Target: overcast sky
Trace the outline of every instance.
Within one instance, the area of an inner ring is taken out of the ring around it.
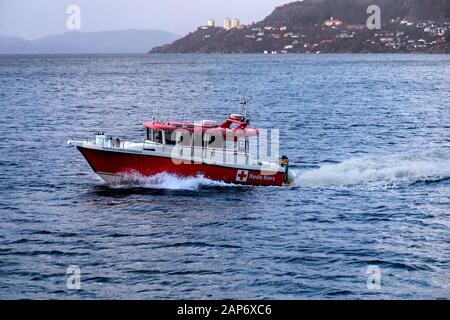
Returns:
[[[278,5],[294,1],[295,0],[0,0],[0,35],[17,36],[32,39],[45,35],[63,33],[67,31],[66,22],[69,16],[66,12],[68,6],[73,4],[79,6],[81,10],[81,31],[89,32],[94,31],[133,29],[157,29],[169,31],[182,35],[194,30],[201,24],[205,24],[208,18],[214,18],[217,24],[222,25],[224,17],[235,17],[240,18],[241,22],[246,24],[260,20],[266,16]]]

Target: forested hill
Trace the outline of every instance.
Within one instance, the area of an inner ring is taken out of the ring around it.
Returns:
[[[296,27],[320,24],[326,19],[332,17],[336,17],[344,21],[348,24],[362,24],[366,22],[368,16],[366,12],[367,8],[371,5],[378,5],[381,9],[382,22],[386,23],[398,17],[405,19],[414,21],[425,20],[450,20],[450,0],[306,0],[293,2],[276,8],[271,14],[258,24],[261,25],[286,25],[290,27]]]

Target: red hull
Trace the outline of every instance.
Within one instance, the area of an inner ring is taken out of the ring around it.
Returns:
[[[233,168],[223,166],[206,164],[184,164],[178,165],[174,163],[171,158],[148,155],[109,151],[79,147],[77,148],[83,155],[93,170],[99,174],[114,175],[130,173],[138,173],[144,176],[153,176],[162,173],[167,173],[182,177],[194,177],[201,175],[208,179],[230,183],[250,185],[273,186],[280,186],[284,184],[285,172],[278,172],[273,175],[262,175],[260,170],[253,170]]]

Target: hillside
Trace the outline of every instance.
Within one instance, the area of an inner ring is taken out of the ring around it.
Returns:
[[[365,24],[367,17],[366,10],[369,5],[378,5],[381,9],[381,16],[384,24],[398,17],[409,20],[415,21],[432,19],[437,20],[450,19],[450,0],[306,0],[294,2],[278,7],[267,17],[258,24],[265,25],[287,25],[291,27],[295,27],[320,24],[326,19],[333,17],[337,17],[349,24]]]
[[[143,53],[147,52],[149,47],[153,47],[165,43],[170,42],[180,37],[168,32],[156,30],[125,30],[123,31],[85,32],[69,32],[59,35],[51,35],[40,38],[33,41],[15,37],[0,37],[0,54],[19,54],[68,53]]]
[[[327,53],[340,52],[450,52],[450,47],[445,36],[449,34],[450,24],[450,0],[303,0],[276,7],[273,12],[260,22],[230,30],[226,30],[220,27],[203,27],[170,44],[151,49],[151,53],[239,53],[286,52],[302,53],[315,52]],[[381,7],[382,30],[370,30],[365,26],[368,15],[366,11],[368,6],[374,4]],[[342,25],[330,27],[324,26],[324,21],[332,17],[342,21]],[[442,30],[447,30],[447,34],[442,34]]]

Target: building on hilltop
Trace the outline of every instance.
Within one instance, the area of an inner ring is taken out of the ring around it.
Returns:
[[[225,30],[230,30],[231,28],[231,20],[230,18],[226,18],[224,21],[224,22],[223,26]]]
[[[240,20],[236,18],[233,18],[231,21],[231,27],[232,29],[237,28],[238,28],[240,24]]]
[[[240,20],[236,18],[230,19],[231,18],[226,18],[224,21],[224,26],[223,26],[225,30],[229,30],[237,28],[240,26]]]

